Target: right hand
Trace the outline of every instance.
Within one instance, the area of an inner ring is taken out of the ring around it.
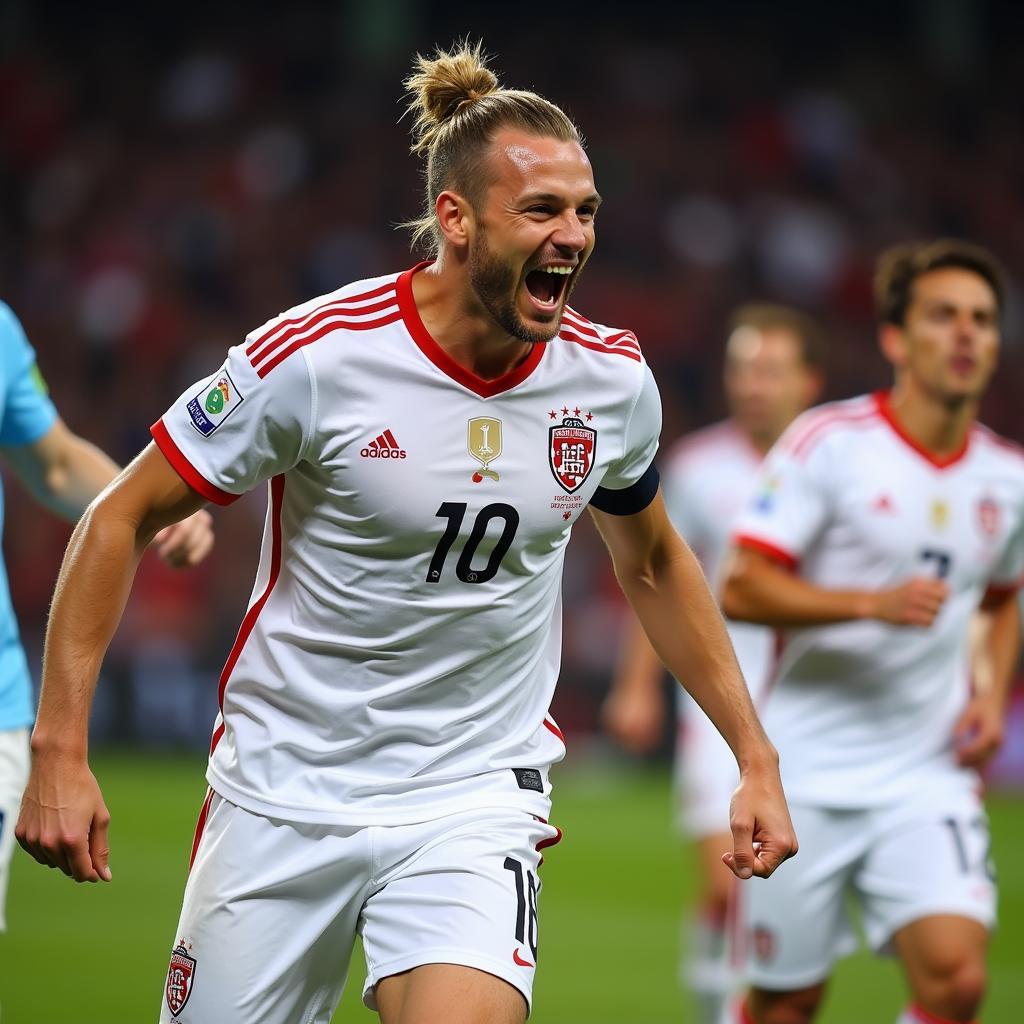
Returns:
[[[872,595],[872,608],[870,617],[897,626],[907,626],[928,627],[933,623],[949,594],[949,588],[943,581],[928,577],[916,577],[895,588],[876,592]]]
[[[657,747],[663,736],[665,713],[664,702],[660,689],[656,693],[641,692],[627,688],[613,689],[602,706],[601,714],[604,725],[609,734],[618,741],[623,748],[634,754],[646,753]]]
[[[23,798],[15,834],[22,847],[41,864],[59,869],[79,882],[110,881],[108,834],[110,816],[98,784],[85,759],[63,753],[41,752],[34,754],[30,778]]]

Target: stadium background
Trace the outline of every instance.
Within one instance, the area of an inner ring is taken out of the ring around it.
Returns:
[[[43,0],[6,0],[0,7],[0,294],[23,319],[58,407],[71,427],[125,461],[147,442],[149,425],[183,388],[218,365],[227,346],[284,308],[350,280],[402,268],[413,261],[398,223],[420,212],[419,165],[408,153],[400,83],[413,53],[467,34],[484,39],[505,84],[536,89],[564,106],[582,125],[605,204],[598,223],[598,248],[573,300],[594,320],[634,327],[661,384],[666,413],[663,444],[722,415],[719,350],[730,307],[754,298],[794,302],[823,318],[831,340],[829,398],[886,385],[871,320],[870,273],[876,252],[892,242],[949,233],[992,246],[1012,278],[1003,363],[983,411],[989,425],[1022,442],[1019,396],[1024,377],[1024,148],[1019,105],[1024,67],[1012,58],[1020,24],[1013,4],[951,0],[860,4],[826,12],[820,4],[695,3],[669,10],[595,3],[574,11],[407,2],[224,6],[187,3],[140,12],[117,2],[96,10]],[[670,836],[664,777],[668,744],[640,767],[619,757],[600,738],[597,714],[614,658],[623,605],[601,547],[585,523],[573,539],[565,580],[565,658],[555,716],[571,738],[564,811],[580,817],[581,840],[563,855],[578,876],[578,904],[560,905],[555,884],[545,902],[548,955],[595,932],[639,975],[583,963],[583,974],[542,980],[545,999],[576,992],[564,1012],[539,1003],[538,1021],[658,1019],[656,1011],[616,1011],[638,987],[683,1012],[672,984],[676,905],[688,887]],[[124,786],[124,810],[115,820],[114,861],[128,875],[135,856],[164,866],[141,874],[162,960],[176,909],[190,817],[201,796],[201,757],[215,709],[216,679],[248,600],[265,507],[257,493],[217,514],[217,552],[199,571],[177,575],[148,558],[105,666],[96,705],[93,744],[133,749],[108,761],[107,787]],[[100,899],[76,893],[17,854],[10,935],[0,943],[0,964],[27,965],[58,950],[64,963],[81,962],[84,977],[70,1003],[86,1021],[125,985],[112,983],[139,927],[139,903],[109,921]],[[13,486],[7,490],[5,553],[26,643],[37,672],[46,610],[68,529],[44,516]],[[993,774],[1007,851],[1019,825],[1013,790],[1024,785],[1024,705],[1018,702],[1009,745]],[[11,1021],[71,1020],[43,1007],[31,971],[0,968],[0,994]],[[624,813],[629,845],[589,824]],[[650,886],[650,901],[628,899],[630,885]],[[173,823],[164,845],[142,842]],[[1024,893],[1004,894],[1024,916]],[[1024,939],[1005,954],[1024,961]],[[654,863],[672,875],[660,888]]]

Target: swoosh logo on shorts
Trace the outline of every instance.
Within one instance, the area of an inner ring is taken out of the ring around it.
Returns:
[[[535,965],[519,956],[519,948],[517,947],[513,953],[513,960],[515,964],[525,967],[533,968]]]

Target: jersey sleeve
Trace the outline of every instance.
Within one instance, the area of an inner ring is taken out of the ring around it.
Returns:
[[[626,424],[623,455],[608,467],[590,503],[598,510],[618,515],[634,514],[646,508],[654,498],[659,485],[659,476],[653,461],[658,445],[662,422],[662,412],[659,392],[652,373],[645,362],[641,387]]]
[[[785,434],[768,454],[751,497],[739,515],[733,530],[733,540],[740,545],[761,551],[794,569],[824,528],[829,512],[826,444],[822,444],[806,457],[796,456],[788,446]]]
[[[243,345],[230,349],[226,361],[215,373],[189,387],[151,429],[155,443],[185,482],[208,500],[225,506],[255,486],[294,467],[303,457],[315,417],[315,392],[304,352],[296,352],[263,375],[254,368]]]
[[[57,411],[47,393],[47,388],[37,366],[35,353],[17,317],[6,304],[0,303],[0,358],[2,362],[4,390],[0,420],[0,444],[10,446],[26,445],[35,442],[48,432],[57,419]]]
[[[1022,524],[1010,538],[989,578],[988,587],[990,592],[998,592],[1015,591],[1020,588],[1024,579],[1024,524]]]

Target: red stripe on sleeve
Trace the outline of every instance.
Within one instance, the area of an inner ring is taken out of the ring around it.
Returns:
[[[229,506],[241,496],[224,491],[208,481],[199,473],[177,446],[162,420],[159,420],[149,428],[154,441],[166,459],[186,484],[203,497],[221,506]]]
[[[799,563],[797,558],[783,549],[771,543],[755,537],[741,534],[734,537],[734,543],[738,546],[757,551],[780,563],[790,571],[795,570]]]

